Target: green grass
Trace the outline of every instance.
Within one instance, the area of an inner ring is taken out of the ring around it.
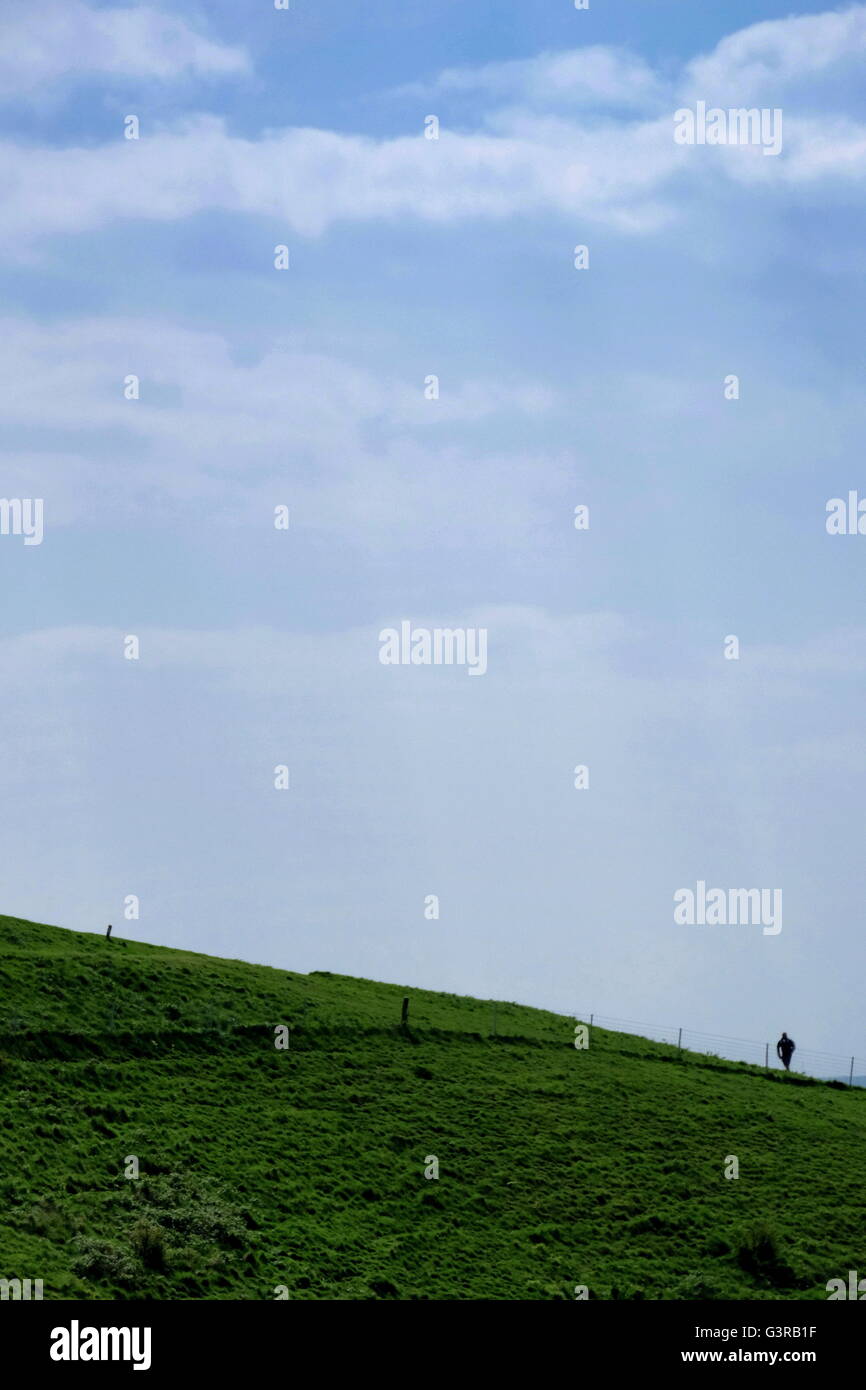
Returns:
[[[826,1298],[826,1280],[866,1269],[866,1092],[779,1074],[593,1028],[588,1051],[573,1047],[574,1019],[500,1002],[494,1038],[490,1002],[321,973],[305,975],[0,917],[0,1277],[43,1278],[45,1298],[270,1299],[281,1284],[293,1299],[571,1299],[579,1283],[598,1299]],[[288,1052],[273,1047],[277,1024],[292,1028]],[[402,995],[411,995],[409,1029],[399,1027]],[[439,1181],[423,1177],[428,1154],[439,1159]],[[739,1179],[723,1177],[728,1154],[739,1157]],[[139,1180],[123,1176],[128,1155],[140,1159]]]

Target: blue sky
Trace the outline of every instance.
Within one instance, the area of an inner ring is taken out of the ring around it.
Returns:
[[[826,501],[866,485],[862,464],[866,6],[636,4],[391,3],[126,7],[53,1],[0,17],[0,108],[3,496],[45,498],[44,543],[0,535],[4,603],[0,700],[4,712],[2,906],[9,913],[214,953],[761,1038],[786,1029],[805,1047],[866,1054],[856,980],[863,958],[863,536],[827,536]],[[402,621],[489,629],[489,672],[379,665],[378,632]],[[783,151],[675,145],[673,111],[697,103],[783,109]],[[782,888],[783,931],[675,925],[672,894],[703,879],[713,886]],[[140,920],[123,922],[125,895],[140,897]],[[140,637],[140,661],[123,659],[123,636]],[[590,246],[590,270],[574,270],[574,245]],[[291,767],[290,790],[273,789],[275,765]],[[274,245],[290,247],[290,270],[273,269]],[[590,505],[590,530],[572,527],[576,504]],[[574,790],[575,764],[590,766],[590,790]],[[292,508],[288,533],[272,527],[279,503]],[[124,400],[126,374],[141,377],[141,399]],[[426,115],[439,116],[440,140],[422,138]],[[722,657],[729,633],[741,639],[739,662]],[[436,893],[440,920],[424,920],[424,896]],[[122,138],[128,113],[140,119],[140,140]],[[429,373],[440,377],[440,400],[423,399]],[[723,397],[729,373],[740,377],[740,399]]]

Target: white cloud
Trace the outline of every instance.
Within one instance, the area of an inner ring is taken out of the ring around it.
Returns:
[[[694,59],[686,69],[687,84],[696,96],[728,106],[754,100],[762,104],[772,104],[783,88],[807,78],[844,66],[857,64],[866,50],[866,6],[859,4],[843,12],[831,12],[762,22],[739,31],[721,40],[711,54]]]
[[[36,6],[7,6],[0,15],[0,92],[2,99],[34,93],[64,79],[80,79],[90,76],[128,78],[173,79],[191,74],[219,76],[242,73],[250,66],[243,51],[207,39],[181,19],[146,6],[97,9],[81,0],[43,0]]]
[[[673,143],[673,110],[698,81],[707,97],[718,88],[727,102],[759,97],[768,73],[794,87],[807,71],[834,72],[847,61],[848,45],[864,46],[866,5],[846,13],[770,22],[723,40],[714,53],[691,64],[666,113],[636,120],[601,116],[606,103],[624,100],[632,82],[641,99],[656,92],[650,71],[638,60],[606,50],[592,49],[443,75],[444,88],[477,85],[486,95],[515,96],[516,103],[486,110],[474,132],[442,129],[439,141],[426,141],[421,133],[382,140],[315,129],[271,130],[252,140],[234,135],[214,116],[189,117],[167,130],[144,127],[139,141],[116,140],[95,148],[23,148],[9,141],[0,146],[0,179],[5,191],[3,238],[7,254],[24,257],[41,237],[94,229],[120,219],[174,220],[212,209],[268,217],[291,235],[316,236],[336,222],[414,218],[445,224],[474,218],[497,219],[548,212],[639,233],[654,231],[674,217],[690,185],[705,192],[715,183],[758,183],[780,196],[791,186],[856,187],[866,171],[866,131],[852,117],[811,111],[806,101],[786,103],[783,153],[768,160],[757,147],[688,148]],[[579,103],[594,93],[596,115],[579,121],[562,109],[569,94]],[[172,61],[193,61],[199,39],[191,35]],[[776,87],[763,89],[764,100],[772,102]]]
[[[47,527],[132,517],[144,511],[153,520],[169,510],[191,507],[237,524],[268,521],[277,502],[289,502],[300,528],[325,535],[348,535],[372,547],[386,535],[410,545],[438,526],[448,547],[488,536],[493,526],[524,532],[549,514],[550,499],[563,492],[570,469],[567,459],[526,453],[509,440],[514,421],[544,418],[558,405],[552,392],[525,376],[445,382],[438,402],[424,400],[423,379],[409,380],[342,358],[300,349],[291,342],[274,345],[254,364],[238,365],[223,337],[162,322],[108,319],[37,324],[19,319],[0,320],[0,370],[6,397],[6,452],[0,455],[6,495],[45,498]],[[487,422],[482,446],[465,441],[453,427]],[[122,383],[131,372],[140,378],[140,399],[125,400]],[[33,440],[47,431],[47,453],[38,452]],[[27,443],[20,454],[13,446],[16,430]],[[56,449],[58,431],[64,432],[65,448]]]
[[[602,46],[589,46],[580,49],[543,54],[531,59],[496,62],[475,68],[448,68],[429,85],[415,84],[401,91],[423,94],[478,92],[497,101],[512,101],[532,107],[641,107],[657,103],[665,91],[664,84],[643,59],[625,50]]]
[[[208,117],[189,120],[171,131],[144,132],[140,141],[117,140],[96,148],[26,149],[9,142],[0,145],[0,179],[6,191],[2,235],[7,253],[24,254],[31,238],[93,229],[119,219],[174,220],[212,209],[277,218],[287,232],[315,237],[335,222],[415,218],[444,224],[477,217],[500,219],[551,209],[636,229],[658,225],[657,193],[668,176],[684,162],[682,148],[674,145],[669,122],[584,132],[563,124],[562,139],[551,140],[550,126],[523,125],[523,133],[508,135],[443,133],[438,143],[419,136],[379,141],[323,131],[294,129],[249,140],[231,135],[220,120]]]
[[[840,191],[860,185],[866,177],[866,125],[830,114],[819,117],[788,120],[785,127],[786,158],[762,160],[763,165],[779,165],[774,169],[754,169],[742,164],[739,171],[744,178],[754,173],[769,180],[794,186],[806,186],[820,181],[824,185],[836,186]]]

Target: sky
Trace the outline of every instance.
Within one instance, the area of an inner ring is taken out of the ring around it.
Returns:
[[[15,0],[0,13],[0,354],[2,498],[43,500],[42,543],[0,533],[1,910],[12,915],[302,971],[318,970],[762,1040],[789,1031],[801,1047],[866,1057],[862,1007],[866,636],[862,602],[866,536],[828,534],[827,502],[865,489],[862,327],[866,296],[866,6],[618,0],[527,2],[389,0],[134,5]],[[380,633],[402,624],[487,632],[487,667],[382,664]],[[676,922],[675,893],[709,888],[781,892],[782,928]],[[675,112],[706,107],[781,112],[783,145],[677,143]]]

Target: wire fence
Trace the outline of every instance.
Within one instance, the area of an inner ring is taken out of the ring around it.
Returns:
[[[676,1026],[666,1026],[590,1013],[575,1016],[594,1025],[617,1032],[631,1033],[649,1040],[668,1044],[700,1053],[722,1057],[728,1060],[749,1062],[760,1066],[782,1068],[776,1053],[776,1044],[709,1034]],[[797,1046],[791,1062],[791,1070],[822,1080],[835,1080],[866,1088],[866,1058],[806,1050]]]

